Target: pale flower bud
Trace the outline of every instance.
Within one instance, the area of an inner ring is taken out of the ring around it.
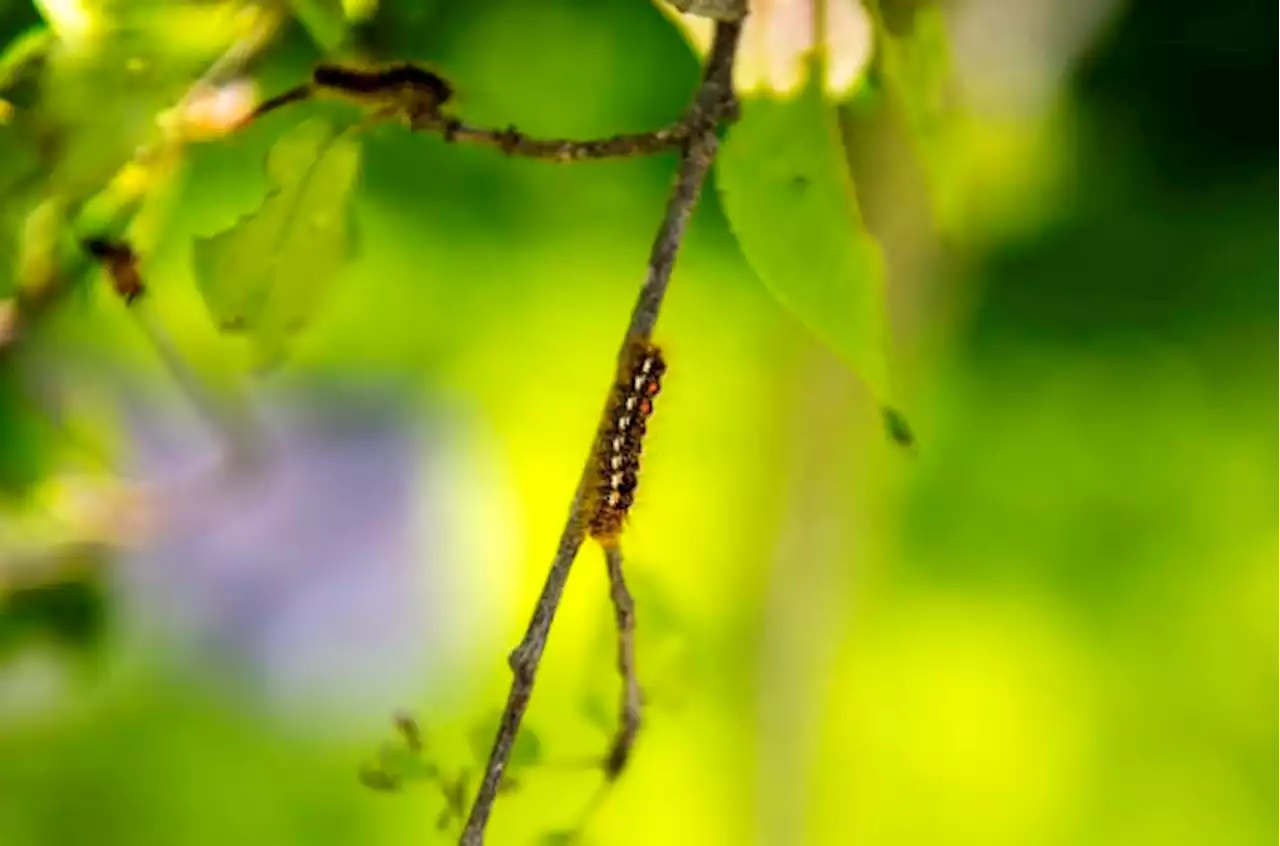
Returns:
[[[185,101],[176,117],[175,133],[188,140],[207,140],[223,136],[239,128],[249,117],[258,103],[258,91],[255,82],[247,79],[238,79],[220,86],[205,86],[196,91]]]
[[[735,89],[740,94],[794,95],[806,83],[808,63],[817,49],[822,49],[825,62],[824,88],[829,96],[840,98],[850,94],[862,78],[873,53],[873,25],[870,15],[858,0],[752,0],[744,25],[734,72]],[[699,52],[705,56],[711,43],[715,23],[705,18],[681,14],[667,3],[659,2],[660,7],[676,23]],[[817,3],[822,3],[820,18],[824,34],[819,45]]]

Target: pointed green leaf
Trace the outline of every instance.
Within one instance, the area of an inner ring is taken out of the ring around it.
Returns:
[[[487,719],[472,727],[468,735],[468,741],[473,757],[478,761],[482,762],[487,760],[495,738],[497,729],[497,719]]]
[[[613,731],[616,727],[616,714],[612,711],[599,691],[589,691],[579,700],[580,712],[592,726],[607,732]]]
[[[350,254],[349,202],[359,169],[361,147],[351,131],[341,131],[326,122],[315,120],[302,123],[277,141],[267,157],[267,175],[273,187],[261,207],[226,231],[196,242],[194,252],[197,284],[216,323],[225,331],[247,332],[264,362],[280,357],[287,339],[307,323]]]
[[[539,836],[537,842],[537,846],[571,846],[576,843],[580,843],[579,834],[576,830],[554,830],[546,832]]]
[[[295,16],[312,40],[324,53],[331,54],[340,52],[348,40],[348,19],[346,13],[346,3],[339,0],[290,0],[289,4]]]
[[[422,752],[426,746],[424,735],[417,721],[411,714],[404,712],[398,712],[393,719],[393,723],[397,732],[405,747],[416,754]]]
[[[509,768],[536,765],[541,759],[542,755],[541,740],[529,725],[524,725],[519,730],[512,745],[508,763]],[[499,723],[499,715],[495,714],[488,719],[476,725],[469,735],[470,746],[477,760],[485,761],[489,756]]]
[[[397,781],[434,779],[438,774],[438,767],[432,762],[425,759],[419,754],[401,745],[395,744],[384,744],[379,751],[378,757],[380,769]]]
[[[883,401],[888,393],[883,296],[883,264],[878,244],[863,228],[846,161],[833,106],[825,102],[815,73],[811,73],[808,85],[792,100],[758,98],[743,100],[740,120],[731,128],[719,159],[717,181],[726,215],[747,260],[776,299],[848,363]]]
[[[47,56],[56,43],[56,37],[53,31],[46,27],[37,25],[30,27],[17,35],[5,45],[0,55],[0,90],[8,94],[8,89],[19,81]]]
[[[401,783],[392,775],[379,768],[373,767],[362,767],[357,775],[361,784],[369,789],[381,792],[392,792],[400,789]]]
[[[526,726],[521,729],[514,741],[510,759],[511,766],[530,766],[538,764],[542,758],[542,751],[541,742],[537,734],[530,728]]]

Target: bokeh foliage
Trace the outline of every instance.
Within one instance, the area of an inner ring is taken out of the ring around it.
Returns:
[[[868,231],[884,238],[898,391],[921,441],[911,460],[881,442],[877,407],[843,365],[773,300],[727,219],[734,210],[709,190],[693,223],[658,334],[673,361],[627,546],[639,609],[639,662],[652,710],[631,770],[589,825],[590,843],[743,843],[788,831],[808,843],[1256,843],[1276,838],[1276,481],[1274,137],[1258,103],[1276,68],[1271,31],[1249,12],[1188,1],[1126,5],[1021,159],[985,136],[1002,202],[952,229],[926,272],[908,275],[891,224],[909,195],[878,196],[856,148],[850,162]],[[477,630],[457,676],[424,679],[419,708],[434,761],[453,779],[476,762],[470,736],[485,730],[505,680],[501,656],[526,615],[564,516],[671,175],[672,157],[554,169],[384,127],[368,132],[353,207],[359,245],[293,347],[284,377],[394,383],[425,408],[445,398],[468,409],[503,467],[513,505],[479,530],[515,537],[514,556],[493,577],[507,631]],[[416,783],[388,796],[363,789],[356,775],[387,734],[389,715],[321,729],[279,718],[199,666],[173,670],[164,643],[135,643],[109,588],[116,556],[78,547],[62,572],[83,590],[4,594],[0,615],[0,843],[401,843],[432,838],[450,795]],[[359,33],[377,53],[431,61],[456,83],[465,115],[544,134],[593,135],[662,124],[685,105],[697,62],[661,14],[641,3],[389,4]],[[40,329],[36,357],[71,385],[52,416],[47,395],[9,360],[0,361],[0,478],[6,498],[0,542],[30,535],[31,503],[48,504],[55,477],[124,451],[102,382],[123,371],[162,385],[148,350],[110,292],[88,280]],[[538,749],[495,814],[494,842],[528,842],[574,825],[599,775],[560,763],[603,751],[615,692],[603,567],[586,549],[556,627],[529,719]],[[156,313],[201,370],[230,381],[246,364],[210,318],[193,271],[194,245],[259,209],[272,188],[262,162],[295,119],[280,116],[229,141],[187,149],[179,196],[147,255]],[[117,170],[152,124],[132,82],[91,74],[93,84],[67,83],[55,126],[73,145],[66,166],[10,151],[11,129],[0,130],[3,244],[56,173],[65,218]],[[841,117],[914,147],[913,117],[891,107],[892,68],[882,68]],[[300,79],[326,39],[289,27],[261,70],[269,90]],[[0,6],[3,41],[39,22],[29,6]],[[910,157],[926,197],[935,172],[927,154]],[[53,684],[55,695],[24,711],[18,692]],[[36,508],[41,539],[66,527]],[[925,200],[918,229],[932,231],[940,210]],[[779,664],[801,667],[799,684],[780,683]],[[810,440],[821,459],[817,471],[799,459]],[[1021,193],[999,177],[1032,174]]]

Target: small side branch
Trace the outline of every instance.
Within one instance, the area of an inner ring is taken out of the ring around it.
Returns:
[[[272,112],[298,102],[319,98],[337,98],[362,106],[369,112],[368,122],[402,120],[412,131],[436,133],[449,143],[468,144],[498,149],[509,155],[561,163],[642,156],[685,147],[693,137],[723,119],[731,116],[735,105],[730,92],[716,84],[700,90],[698,100],[679,120],[655,130],[639,133],[627,133],[596,139],[536,138],[523,133],[514,126],[499,129],[476,126],[449,115],[443,109],[454,93],[451,85],[436,73],[411,63],[401,62],[376,70],[324,63],[315,67],[311,80],[264,101],[242,123],[244,127]]]
[[[619,726],[604,765],[607,781],[617,780],[625,768],[641,725],[642,695],[636,671],[634,637],[635,621],[634,602],[625,580],[621,549],[615,544],[603,546],[610,586],[610,595],[614,607],[617,630],[617,664],[623,687],[619,715]]]
[[[724,22],[717,24],[714,42],[697,96],[685,119],[691,130],[684,144],[676,183],[668,202],[650,253],[648,270],[617,356],[621,364],[636,339],[647,339],[652,334],[692,209],[699,198],[718,145],[716,130],[719,122],[732,115],[736,104],[732,89],[732,68],[741,30],[741,22]],[[541,656],[573,562],[584,538],[589,488],[593,476],[595,445],[593,440],[548,576],[522,641],[509,658],[514,678],[479,788],[460,839],[461,846],[478,846],[484,842],[484,833],[513,744],[529,702]]]
[[[450,118],[437,117],[413,123],[413,130],[439,133],[447,142],[478,145],[499,149],[508,155],[565,163],[594,159],[623,158],[655,154],[675,148],[688,137],[689,127],[682,121],[657,130],[643,133],[622,134],[600,139],[583,140],[534,138],[522,133],[512,126],[502,130],[473,126]]]

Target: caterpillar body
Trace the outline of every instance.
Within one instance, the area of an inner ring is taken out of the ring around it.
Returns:
[[[588,521],[588,533],[603,544],[615,542],[621,532],[627,513],[633,502],[638,482],[643,437],[666,366],[660,348],[646,341],[639,341],[633,345],[615,388],[598,438],[595,455],[595,472],[591,515]]]
[[[400,93],[411,92],[430,100],[438,106],[451,98],[453,91],[448,82],[433,72],[408,62],[401,62],[378,69],[366,69],[322,62],[313,69],[312,82],[316,87],[355,97],[377,97]]]

